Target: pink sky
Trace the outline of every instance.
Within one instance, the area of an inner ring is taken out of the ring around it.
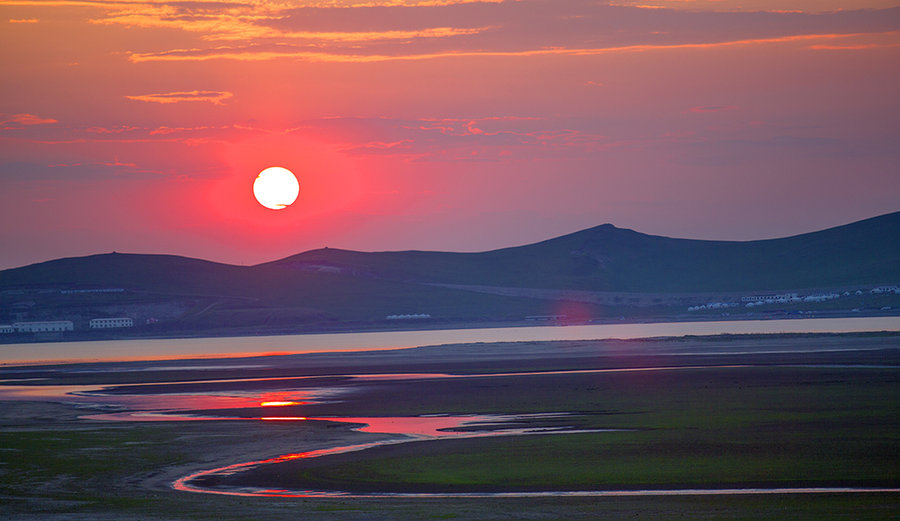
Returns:
[[[0,4],[0,54],[4,76],[0,98],[0,269],[62,257],[107,252],[169,253],[239,264],[253,264],[324,246],[364,250],[415,249],[477,251],[533,242],[607,222],[647,233],[690,238],[745,240],[804,233],[900,209],[900,1],[876,0],[653,0],[605,2],[582,0],[464,1],[460,0],[3,0]],[[300,199],[286,210],[266,210],[253,200],[251,184],[260,169],[277,165],[293,170],[301,183]]]

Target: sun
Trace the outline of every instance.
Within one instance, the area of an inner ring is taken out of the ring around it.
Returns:
[[[258,202],[264,207],[275,210],[284,209],[295,202],[299,194],[299,184],[297,179],[291,171],[282,167],[270,167],[261,171],[256,178],[253,185],[253,193]]]

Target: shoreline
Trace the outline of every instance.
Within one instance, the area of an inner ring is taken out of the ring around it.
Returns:
[[[168,334],[157,333],[129,335],[124,331],[83,331],[56,333],[11,333],[0,335],[0,348],[6,345],[23,345],[138,340],[178,340],[234,338],[282,337],[313,335],[326,335],[466,330],[539,327],[562,327],[596,325],[600,326],[619,325],[724,322],[749,322],[816,319],[885,318],[900,317],[900,308],[877,312],[873,311],[855,312],[848,310],[822,311],[810,311],[807,315],[792,313],[773,313],[749,316],[744,315],[706,316],[688,315],[636,316],[578,321],[531,320],[436,322],[424,323],[417,327],[412,324],[401,326],[373,324],[362,327],[288,328],[278,327],[242,329],[237,328],[197,331],[179,331]]]
[[[496,328],[399,330],[393,331],[241,337],[224,337],[177,339],[147,339],[15,344],[0,345],[0,367],[35,365],[53,365],[92,362],[157,361],[196,358],[245,358],[254,356],[377,351],[438,345],[502,342],[507,341],[625,340],[645,338],[704,336],[714,335],[871,332],[900,331],[900,316],[877,317],[669,322],[654,322],[560,326],[527,326]],[[123,351],[136,351],[131,355],[123,355]]]

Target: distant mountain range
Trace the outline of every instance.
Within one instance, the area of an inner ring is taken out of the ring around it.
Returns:
[[[185,308],[198,307],[184,316],[218,316],[217,322],[253,324],[254,320],[289,322],[301,316],[308,320],[367,320],[395,313],[411,313],[460,318],[506,317],[553,312],[546,301],[581,292],[676,294],[777,291],[900,283],[900,211],[826,230],[778,239],[740,242],[679,239],[644,234],[607,224],[533,244],[478,253],[459,253],[420,251],[362,252],[325,248],[254,266],[236,266],[171,255],[105,254],[56,260],[0,271],[0,289],[8,296],[19,291],[120,288],[150,300],[179,300]],[[92,296],[106,310],[111,303]]]

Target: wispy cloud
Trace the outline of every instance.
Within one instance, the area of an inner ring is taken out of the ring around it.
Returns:
[[[372,42],[382,40],[407,40],[417,38],[443,38],[464,35],[473,35],[491,29],[487,27],[465,28],[449,27],[429,27],[420,29],[408,30],[362,31],[351,32],[347,31],[340,32],[336,31],[328,32],[305,31],[282,33],[278,36],[285,38],[308,40],[342,42]]]
[[[5,0],[4,5],[33,6],[94,6],[87,23],[180,31],[188,36],[175,45],[157,39],[152,47],[132,48],[129,57],[132,62],[228,59],[244,61],[287,59],[316,62],[377,62],[390,60],[429,59],[457,56],[500,56],[583,55],[777,42],[799,38],[822,38],[828,35],[873,34],[900,31],[900,8],[826,12],[779,12],[764,9],[785,1],[812,5],[811,0],[762,0],[759,9],[741,9],[738,0],[623,0],[617,5],[589,0],[305,0],[301,2],[280,0]],[[871,4],[862,7],[885,7],[883,0],[860,0]],[[855,50],[872,42],[853,42]],[[815,0],[835,5],[838,0]]]
[[[484,31],[484,27],[468,28],[436,26],[402,30],[396,29],[347,31],[283,30],[267,24],[277,19],[277,12],[270,15],[226,13],[195,15],[191,14],[176,14],[167,9],[154,6],[143,12],[126,11],[91,21],[97,24],[113,24],[147,28],[170,28],[199,33],[205,41],[251,41],[266,40],[289,41],[311,41],[319,45],[323,42],[374,42],[386,40],[406,40],[424,38],[443,38],[462,35],[469,35]]]
[[[34,24],[39,22],[39,20],[34,18],[31,18],[27,19],[9,19],[8,22],[14,24]]]
[[[749,2],[742,0],[615,0],[610,3],[614,5],[650,9],[669,9],[735,12],[739,11],[750,12],[766,11],[771,12],[797,13],[802,12],[830,12],[848,8],[859,9],[872,9],[892,7],[896,4],[891,0],[756,0]]]
[[[203,40],[211,41],[236,40],[246,41],[275,40],[279,41],[354,42],[389,40],[406,40],[418,38],[442,38],[479,32],[484,28],[443,26],[439,24],[412,28],[376,27],[368,19],[363,26],[341,29],[313,27],[295,28],[283,20],[301,11],[304,17],[318,18],[317,13],[340,13],[340,17],[354,18],[359,11],[377,8],[432,8],[472,2],[444,1],[438,2],[348,2],[343,5],[332,3],[307,3],[300,8],[281,2],[261,0],[251,0],[247,2],[206,1],[183,2],[179,1],[128,3],[111,2],[106,4],[107,12],[89,21],[94,24],[123,25],[131,27],[175,29],[199,34]]]
[[[157,145],[168,143],[172,144],[197,145],[229,142],[251,136],[282,132],[281,128],[275,130],[238,124],[214,126],[202,125],[180,127],[119,125],[107,127],[102,126],[64,127],[57,125],[46,127],[6,127],[0,126],[0,130],[11,130],[0,134],[0,147],[32,146],[60,146],[86,144],[101,146],[125,146],[138,144]]]
[[[171,176],[171,173],[160,169],[142,167],[132,162],[124,162],[115,157],[113,160],[104,160],[68,163],[57,163],[49,164],[37,162],[8,162],[0,164],[0,180],[9,181],[19,181],[23,180],[36,181],[52,180],[56,181],[75,180],[82,182],[86,180],[121,178],[155,178],[161,176]]]
[[[342,153],[358,157],[383,156],[410,163],[528,161],[538,158],[568,157],[577,150],[589,152],[613,145],[612,140],[592,129],[569,126],[570,121],[552,120],[529,116],[493,116],[469,118],[427,118],[410,120],[382,118],[332,118],[304,121],[298,131],[334,141]]]
[[[110,9],[119,9],[124,7],[157,4],[180,5],[186,8],[198,8],[213,9],[223,7],[239,7],[261,9],[284,9],[297,7],[296,3],[289,2],[282,0],[247,0],[243,1],[213,0],[173,0],[169,1],[155,0],[4,0],[4,5],[16,6],[99,7]],[[369,7],[428,7],[475,3],[482,4],[502,3],[510,0],[301,0],[302,6],[306,8],[331,8],[335,9]]]
[[[608,54],[698,49],[709,49],[723,47],[760,45],[801,42],[829,41],[842,38],[857,37],[861,34],[806,34],[769,38],[731,40],[703,43],[649,44],[585,48],[545,48],[503,51],[495,50],[448,50],[441,52],[430,52],[395,54],[365,54],[316,51],[285,44],[273,45],[227,46],[205,49],[182,49],[153,53],[132,53],[128,58],[133,62],[162,61],[201,61],[217,59],[226,59],[244,61],[260,61],[287,58],[315,62],[354,63],[363,63],[402,60],[427,60],[443,58],[478,57],[517,57],[561,55],[566,56],[587,56]],[[900,33],[884,33],[899,38]]]
[[[893,43],[879,43],[857,44],[838,44],[834,45],[822,44],[810,45],[808,48],[812,50],[867,50],[885,48],[893,48],[900,47],[900,42]]]
[[[208,102],[219,105],[223,105],[223,101],[233,96],[232,92],[222,91],[202,91],[197,90],[193,91],[178,92],[125,96],[126,98],[137,101],[165,104],[169,104],[185,102]]]
[[[21,128],[21,126],[42,125],[58,123],[57,119],[45,118],[32,114],[27,113],[11,114],[6,114],[0,113],[0,128],[4,129],[17,128]]]

